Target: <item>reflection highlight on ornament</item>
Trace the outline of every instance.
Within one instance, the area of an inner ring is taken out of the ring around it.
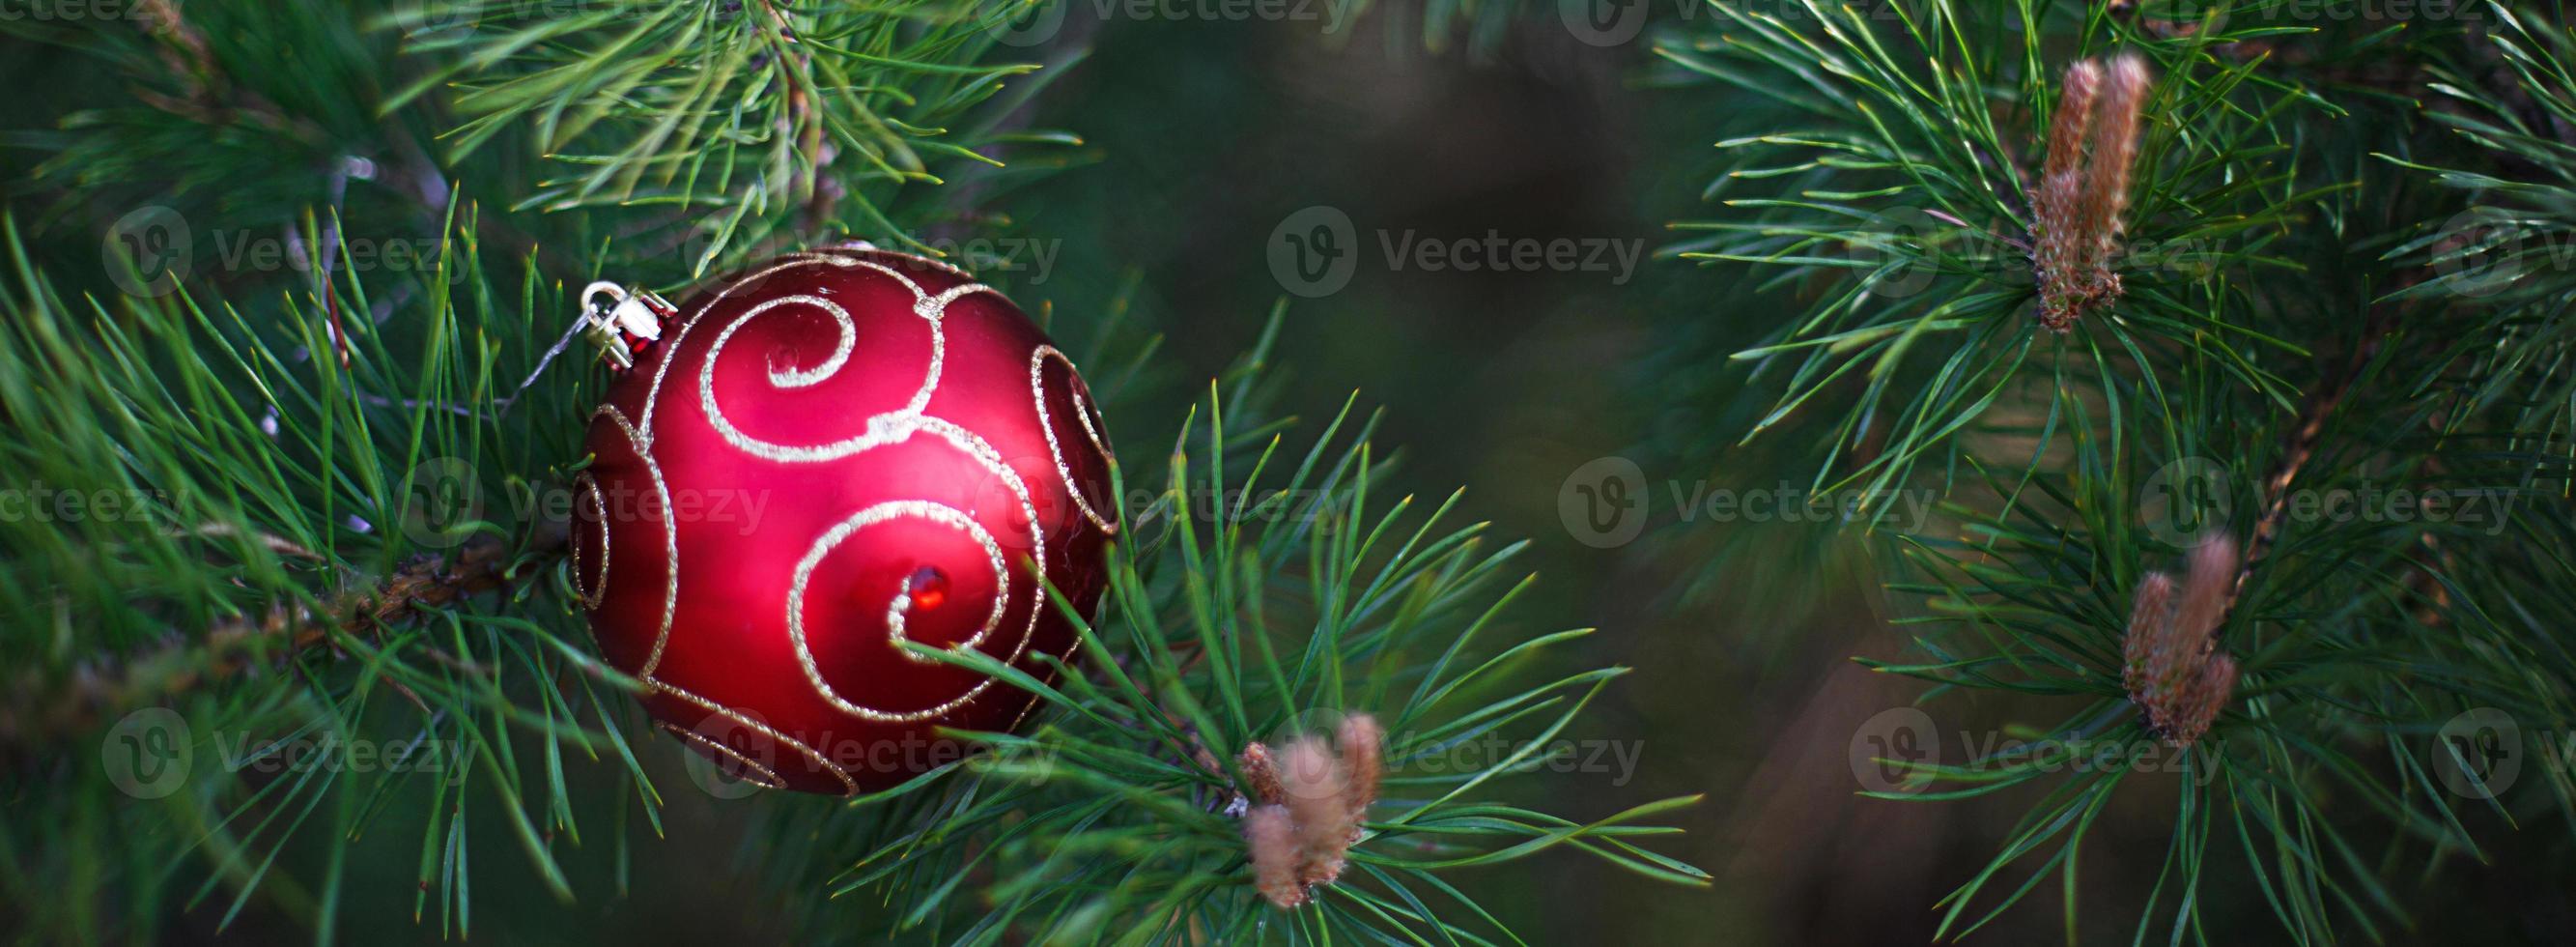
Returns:
[[[946,574],[935,566],[923,565],[904,581],[903,592],[910,602],[910,611],[925,612],[935,610],[945,603],[948,581]]]

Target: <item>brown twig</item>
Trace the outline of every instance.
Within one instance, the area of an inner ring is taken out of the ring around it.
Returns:
[[[2340,369],[2330,372],[2323,388],[2302,412],[2301,421],[2285,445],[2282,459],[2265,483],[2266,507],[2246,545],[2242,564],[2227,595],[2222,616],[2231,615],[2257,565],[2268,555],[2286,520],[2291,488],[2313,457],[2328,419],[2344,402],[2355,379],[2375,355],[2395,321],[2398,303],[2384,301],[2374,306],[2358,345]]]
[[[786,133],[794,136],[806,166],[801,189],[805,198],[802,230],[811,235],[829,222],[835,205],[844,192],[836,179],[826,177],[822,172],[835,156],[817,105],[820,94],[810,83],[811,52],[803,52],[787,11],[774,2],[764,2],[761,7],[768,15],[781,48],[800,48],[798,55],[779,58],[780,73],[787,87],[789,114]]]
[[[180,96],[173,97],[141,89],[132,90],[137,99],[157,109],[214,126],[247,123],[278,131],[290,131],[309,139],[319,139],[321,130],[310,123],[291,120],[274,102],[254,91],[235,89],[215,61],[205,36],[186,21],[178,5],[170,0],[141,0],[136,9],[138,21],[160,44],[157,52],[165,67],[180,81]]]
[[[370,636],[408,623],[424,614],[509,585],[528,571],[511,567],[524,553],[549,558],[566,548],[564,529],[542,529],[523,550],[495,537],[477,537],[449,556],[417,556],[377,583],[339,594],[319,608],[280,602],[257,613],[220,620],[194,639],[176,640],[108,663],[84,665],[65,677],[34,669],[20,673],[0,707],[0,762],[11,766],[40,757],[53,742],[88,732],[108,716],[169,701],[192,691],[259,674],[307,652],[331,646],[344,636]]]
[[[232,82],[215,59],[205,34],[187,21],[179,4],[169,0],[139,0],[135,14],[143,29],[159,42],[158,57],[180,85],[177,96],[140,89],[132,90],[137,100],[155,109],[214,128],[244,124],[265,129],[320,149],[334,149],[330,133],[309,120],[290,114],[270,98]],[[431,224],[444,219],[452,185],[433,157],[414,139],[389,123],[385,141],[399,156],[388,163],[397,182],[391,186],[408,196]],[[508,225],[498,216],[478,215],[474,217],[476,233],[538,259],[550,272],[566,276],[589,272],[534,237]],[[327,298],[335,343],[345,346],[346,337],[336,298]]]

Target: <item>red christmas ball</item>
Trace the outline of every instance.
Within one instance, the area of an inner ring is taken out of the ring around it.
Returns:
[[[585,442],[592,461],[575,479],[574,579],[605,659],[651,685],[646,707],[659,724],[739,778],[773,787],[846,794],[888,787],[967,752],[935,728],[999,731],[1017,726],[1036,698],[1006,683],[901,650],[899,641],[980,652],[1047,679],[1037,655],[1068,656],[1076,642],[1071,626],[1039,585],[1040,576],[1088,615],[1104,589],[1110,455],[1104,431],[1074,365],[1006,298],[947,264],[861,246],[782,256],[684,300],[656,325],[627,326],[648,333],[594,415]]]

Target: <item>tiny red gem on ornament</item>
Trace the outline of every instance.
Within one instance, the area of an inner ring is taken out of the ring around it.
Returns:
[[[938,567],[925,565],[916,570],[906,581],[905,586],[910,599],[910,610],[917,613],[936,609],[945,602],[949,579]]]

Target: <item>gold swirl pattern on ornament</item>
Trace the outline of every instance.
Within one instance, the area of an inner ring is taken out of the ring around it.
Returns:
[[[843,784],[845,796],[856,794],[858,787],[847,771],[832,762],[813,746],[791,737],[744,714],[672,685],[647,678],[647,682],[657,690],[768,738],[775,744],[791,748],[813,765],[834,775]]]
[[[1000,294],[986,285],[968,283],[932,295],[896,269],[846,253],[889,253],[875,248],[830,248],[832,252],[795,254],[726,286],[714,297],[720,301],[792,268],[815,265],[876,271],[913,293],[915,314],[930,324],[932,349],[922,382],[904,408],[870,417],[860,435],[835,443],[812,446],[778,445],[748,436],[726,418],[713,395],[714,366],[736,329],[754,317],[789,303],[813,306],[834,320],[840,333],[832,356],[811,369],[768,370],[770,382],[778,388],[810,387],[837,375],[855,349],[857,327],[846,310],[822,297],[801,294],[766,301],[728,320],[703,358],[699,373],[699,401],[712,426],[730,445],[755,456],[788,463],[829,461],[905,441],[922,432],[949,442],[1009,488],[1031,530],[1034,562],[1045,563],[1045,541],[1030,489],[987,440],[947,420],[925,414],[944,368],[946,307],[955,300],[974,293]],[[664,349],[646,396],[640,430],[612,408],[603,408],[636,445],[663,497],[666,549],[670,563],[663,616],[653,653],[639,676],[654,686],[793,747],[837,775],[854,793],[856,784],[813,749],[721,706],[651,678],[668,641],[677,604],[676,524],[670,523],[668,488],[650,454],[653,422],[660,394],[689,334],[703,318],[694,318],[683,324]],[[792,635],[808,680],[836,708],[873,721],[912,722],[945,715],[979,696],[995,682],[988,676],[960,696],[937,707],[908,713],[882,711],[845,700],[823,680],[803,639],[801,607],[805,581],[826,551],[861,526],[845,522],[846,532],[819,540],[801,565],[786,604]],[[997,589],[993,612],[973,636],[953,648],[979,647],[1005,616],[1014,584],[996,542],[959,509],[926,501],[895,501],[907,514],[967,526],[997,568]],[[1068,493],[1090,522],[1113,534],[1116,527],[1089,504],[1075,483],[1047,413],[1040,382],[1045,358],[1056,358],[1078,376],[1078,370],[1062,352],[1044,345],[1031,356],[1033,402]],[[1043,587],[1005,664],[1019,662],[1033,641],[1043,597]],[[890,644],[902,638],[910,597],[900,593],[887,610]],[[1090,416],[1090,405],[1077,390],[1072,393],[1088,440],[1106,456],[1107,447]],[[969,279],[967,273],[941,261],[893,253]],[[897,647],[908,660],[928,662]]]
[[[864,267],[878,271],[894,278],[912,290],[916,297],[921,295],[919,289],[890,268],[860,260],[799,252],[783,258],[781,262],[750,274],[728,284],[715,294],[714,301],[720,301],[747,287],[756,287],[775,274],[809,265],[818,264],[844,269]],[[688,334],[705,318],[693,317],[685,322],[671,340],[655,369],[642,412],[642,427],[649,447],[654,415],[666,379]],[[713,308],[714,302],[698,307],[701,317]],[[817,372],[824,377],[829,372]]]
[[[808,306],[833,319],[838,333],[833,355],[812,369],[769,370],[770,383],[779,388],[811,387],[842,371],[855,345],[857,326],[847,310],[827,298],[801,294],[767,300],[728,320],[709,347],[698,370],[699,402],[713,429],[730,445],[751,455],[786,463],[825,462],[908,441],[916,434],[930,434],[959,449],[1009,489],[1031,529],[1033,560],[1043,563],[1047,552],[1032,493],[989,442],[950,421],[924,413],[937,388],[944,367],[946,307],[972,293],[998,293],[982,284],[964,284],[932,295],[894,269],[869,261],[815,254],[755,273],[744,281],[763,280],[782,268],[810,264],[873,270],[896,281],[914,295],[913,313],[929,324],[931,349],[922,381],[903,408],[869,417],[860,434],[830,444],[801,446],[774,443],[749,436],[726,416],[713,390],[715,369],[736,333],[752,320],[786,305]],[[875,722],[916,722],[941,716],[981,696],[995,682],[988,677],[967,688],[966,692],[936,707],[906,713],[861,705],[834,690],[823,678],[804,639],[801,615],[805,581],[824,552],[847,536],[838,530],[810,547],[784,605],[801,666],[817,693],[838,709]],[[1006,612],[1015,584],[1006,567],[997,569],[994,613],[974,635],[953,649],[980,647]],[[972,523],[961,510],[925,501],[911,501],[913,513],[944,521]],[[1033,600],[1026,624],[1004,663],[1018,662],[1032,641],[1042,603]],[[889,608],[889,635],[901,638],[904,600]],[[994,561],[1000,562],[999,546],[978,526],[972,531]],[[927,661],[898,648],[897,652],[911,661]]]
[[[787,784],[775,771],[753,760],[738,750],[690,730],[686,730],[666,722],[657,721],[657,726],[686,742],[709,753],[729,759],[749,773],[748,780],[767,789],[783,789]]]
[[[840,257],[828,257],[810,253],[796,253],[781,257],[777,263],[739,278],[717,292],[715,299],[730,298],[734,293],[749,288],[756,288],[772,275],[816,263],[842,268],[848,268],[858,265],[864,261]]]
[[[681,325],[677,333],[656,353],[659,357],[641,414],[641,427],[644,433],[643,448],[650,449],[655,416],[661,391],[672,366],[678,359],[678,353],[690,332],[704,320],[700,318],[690,318]]]
[[[713,428],[732,446],[755,456],[787,463],[822,462],[845,458],[872,449],[909,441],[915,433],[925,433],[949,442],[1008,487],[1032,531],[1032,550],[1037,562],[1045,561],[1045,542],[1030,489],[987,441],[948,420],[920,413],[936,388],[944,348],[943,309],[951,301],[973,291],[991,291],[981,286],[964,286],[917,300],[914,311],[931,324],[933,352],[923,383],[905,408],[869,417],[863,434],[834,443],[814,446],[781,445],[748,436],[726,418],[713,392],[714,371],[735,332],[758,316],[785,305],[809,305],[832,317],[842,331],[834,356],[816,370],[784,372],[771,368],[770,381],[781,387],[804,387],[819,383],[844,366],[857,329],[847,311],[826,298],[802,295],[781,297],[753,307],[728,323],[710,346],[700,370],[700,400]],[[988,677],[961,696],[932,710],[907,713],[864,707],[835,692],[823,680],[801,642],[801,580],[791,592],[788,617],[799,641],[800,658],[819,694],[840,709],[873,720],[910,722],[942,714],[981,695],[992,683]],[[1041,604],[1033,603],[1026,628],[1006,662],[1019,660],[1033,635]],[[1014,585],[1006,570],[997,588],[997,611],[1006,604]],[[956,648],[976,647],[987,637],[988,627]],[[907,659],[924,660],[905,652]]]
[[[969,280],[974,278],[971,273],[947,261],[909,252],[886,249],[864,240],[850,240],[841,245],[826,247],[790,256],[826,256],[834,260],[851,259],[843,254],[873,253],[899,257]]]
[[[818,445],[786,445],[759,439],[744,432],[724,413],[713,392],[715,371],[724,350],[739,329],[757,317],[786,305],[809,305],[832,317],[841,334],[833,357],[815,369],[782,372],[772,367],[769,378],[777,387],[807,387],[819,383],[844,366],[855,339],[856,324],[845,309],[827,299],[806,295],[786,296],[763,303],[734,318],[721,330],[704,358],[698,375],[701,407],[715,431],[731,445],[757,457],[788,463],[827,462],[903,441],[926,421],[937,421],[922,414],[940,379],[945,350],[941,311],[930,307],[935,303],[941,307],[967,290],[991,291],[987,288],[973,285],[919,301],[914,309],[930,323],[932,349],[921,383],[903,408],[869,417],[861,433],[839,441]],[[998,452],[986,446],[974,453],[994,455],[998,462]],[[981,446],[982,439],[967,432],[965,436]]]
[[[577,543],[572,550],[573,578],[577,597],[586,610],[597,610],[606,594],[611,558],[607,507],[595,477],[587,470],[576,476],[576,497],[587,495],[596,525],[600,557],[596,582],[584,582],[585,574]]]
[[[649,443],[621,411],[612,406],[603,406],[594,413],[594,418],[607,417],[625,434],[653,483],[659,498],[665,550],[665,594],[654,645],[637,675],[649,681],[667,646],[676,613],[679,570],[677,558],[677,524],[667,483],[649,448]]]
[[[794,570],[786,608],[789,632],[801,669],[815,689],[838,709],[874,721],[894,723],[917,722],[949,713],[980,695],[992,682],[990,677],[978,682],[964,694],[936,707],[910,712],[892,712],[859,705],[844,699],[822,676],[806,637],[802,611],[811,576],[830,552],[861,529],[900,518],[925,519],[962,530],[982,548],[994,572],[996,591],[992,610],[974,634],[950,648],[960,651],[978,647],[1004,619],[1012,585],[999,544],[969,516],[947,505],[914,499],[873,504],[837,524],[812,546]],[[899,590],[886,610],[889,642],[905,658],[921,663],[933,663],[901,649],[910,599],[908,590]],[[1034,620],[1009,659],[1016,662],[1034,631]]]
[[[1045,403],[1042,382],[1043,367],[1049,358],[1063,364],[1070,376],[1078,377],[1078,371],[1069,358],[1052,345],[1040,345],[1030,356],[1030,386],[1038,418],[1050,451],[1051,458],[1075,507],[1089,522],[1109,535],[1117,535],[1117,525],[1106,519],[1090,504],[1077,484],[1067,462]],[[1110,452],[1090,419],[1091,406],[1078,387],[1068,381],[1068,391],[1077,411],[1077,416],[1091,444],[1106,458]]]
[[[714,299],[723,300],[744,289],[757,287],[777,273],[810,265],[822,265],[840,269],[868,269],[893,279],[916,298],[916,312],[928,295],[920,286],[898,270],[861,258],[843,254],[878,253],[901,257],[926,264],[963,278],[972,279],[972,275],[946,262],[912,254],[880,249],[863,241],[855,241],[857,247],[831,247],[822,252],[807,251],[785,255],[775,264],[733,281],[717,292]],[[641,426],[645,434],[645,446],[650,445],[654,410],[669,370],[676,358],[666,355],[657,366],[646,399]],[[701,320],[693,317],[682,325],[666,349],[676,352],[690,330]],[[944,349],[944,339],[936,339],[933,346]],[[933,321],[945,314],[933,311]],[[993,292],[989,288],[977,286],[984,291]],[[713,307],[711,303],[700,312]]]

